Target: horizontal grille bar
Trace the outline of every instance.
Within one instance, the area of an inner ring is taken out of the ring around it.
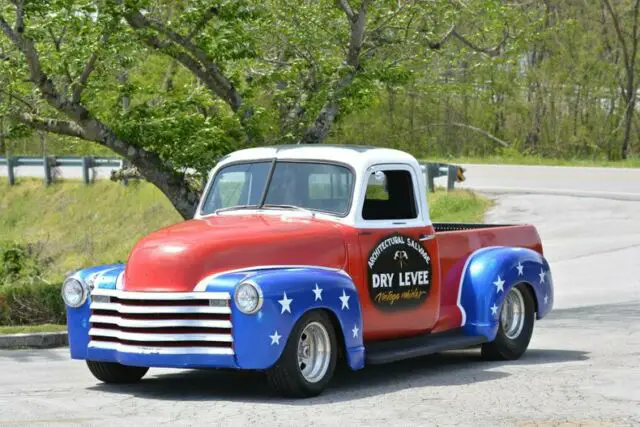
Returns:
[[[122,327],[114,324],[102,323],[91,323],[91,328],[116,330],[128,332],[141,333],[175,334],[225,334],[230,335],[232,330],[231,328],[215,328],[193,327],[173,327],[151,328],[127,327]]]
[[[191,319],[162,319],[157,316],[150,316],[144,320],[138,319],[125,318],[120,316],[112,316],[91,314],[89,321],[92,323],[107,323],[125,327],[155,328],[187,326],[199,327],[222,328],[231,328],[232,325],[230,320],[213,320]]]
[[[196,341],[157,341],[146,343],[132,340],[115,338],[111,337],[94,336],[92,340],[94,342],[98,341],[105,342],[111,342],[129,345],[137,345],[159,347],[212,347],[231,348],[231,342],[218,342]]]
[[[91,307],[93,310],[110,311],[126,314],[133,314],[137,313],[146,314],[173,313],[201,313],[224,314],[230,314],[231,310],[230,307],[193,306],[193,305],[180,306],[174,305],[167,306],[143,305],[139,306],[126,304],[101,302],[92,302]]]
[[[141,354],[199,354],[222,355],[233,355],[235,351],[230,347],[173,347],[151,346],[146,346],[138,344],[130,345],[117,342],[103,341],[94,341],[89,342],[89,348],[115,350],[119,352]]]
[[[105,337],[116,338],[120,341],[160,342],[189,342],[203,341],[208,342],[232,342],[232,336],[229,334],[182,334],[160,333],[138,333],[128,332],[111,329],[103,329],[92,327],[88,333],[92,338],[101,337]]]
[[[91,291],[92,295],[115,297],[119,299],[136,300],[141,300],[145,301],[152,300],[230,300],[230,294],[226,292],[134,292],[106,289],[101,289],[97,288]]]

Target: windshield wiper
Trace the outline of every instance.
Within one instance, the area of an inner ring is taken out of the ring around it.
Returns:
[[[264,203],[263,208],[267,208],[286,209],[293,209],[302,211],[308,213],[312,215],[315,215],[315,213],[308,209],[298,206],[294,205],[282,204],[265,204]]]
[[[237,210],[250,209],[255,208],[257,210],[258,206],[254,204],[255,205],[239,205],[216,209],[213,214],[219,214],[217,213],[223,212]]]

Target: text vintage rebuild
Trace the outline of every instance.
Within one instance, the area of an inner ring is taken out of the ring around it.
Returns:
[[[139,381],[150,367],[219,367],[265,371],[270,384],[283,395],[315,396],[327,386],[340,359],[353,369],[456,348],[480,346],[484,358],[517,359],[527,350],[535,319],[542,319],[553,306],[553,282],[538,234],[532,225],[438,224],[430,221],[424,178],[417,160],[408,154],[397,150],[357,146],[297,145],[240,150],[223,158],[213,170],[194,219],[156,231],[140,240],[132,250],[126,263],[77,270],[64,282],[71,358],[85,360],[92,373],[101,381],[117,383]]]

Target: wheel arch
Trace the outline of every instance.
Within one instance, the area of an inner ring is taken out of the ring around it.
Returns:
[[[467,267],[463,273],[461,289],[461,306],[465,314],[465,321],[462,326],[466,335],[483,336],[490,342],[496,337],[498,326],[500,309],[506,294],[512,287],[521,283],[525,284],[533,296],[537,319],[542,319],[553,307],[553,281],[548,263],[542,255],[530,249],[499,246],[481,249],[470,256]]]

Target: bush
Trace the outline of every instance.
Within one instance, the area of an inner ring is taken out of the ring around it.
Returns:
[[[39,280],[28,282],[22,282],[0,286],[0,325],[32,325],[48,323],[57,324],[62,324],[66,323],[64,302],[61,297],[61,285],[47,283]]]
[[[25,279],[31,279],[32,281],[40,276],[41,271],[37,257],[32,247],[12,242],[0,242],[0,285],[24,280]]]

